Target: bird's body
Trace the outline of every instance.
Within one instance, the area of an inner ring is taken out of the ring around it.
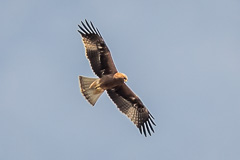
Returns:
[[[156,124],[152,121],[153,117],[138,97],[131,90],[125,83],[127,80],[127,75],[118,72],[113,62],[110,52],[103,39],[99,31],[95,28],[91,22],[89,23],[86,21],[85,25],[82,21],[82,27],[79,25],[80,30],[79,31],[83,39],[83,41],[86,51],[86,56],[89,60],[92,68],[95,73],[99,78],[92,78],[81,76],[79,76],[79,82],[81,91],[84,96],[88,101],[88,102],[94,106],[96,102],[102,93],[106,90],[109,96],[117,106],[121,112],[128,116],[131,120],[139,129],[142,134],[142,130],[146,137],[146,129],[151,136],[151,131],[154,132],[152,125]]]
[[[79,77],[80,84],[81,90],[85,97],[90,97],[86,99],[90,102],[88,103],[92,104],[94,106],[97,100],[104,91],[107,90],[112,89],[117,87],[121,87],[127,80],[127,78],[125,74],[116,72],[118,73],[104,75],[100,78],[91,78],[80,76]]]
[[[117,73],[113,74],[103,75],[99,80],[99,85],[101,88],[105,90],[115,88],[113,87],[121,86],[123,84],[127,81],[127,77],[124,74],[120,73]]]

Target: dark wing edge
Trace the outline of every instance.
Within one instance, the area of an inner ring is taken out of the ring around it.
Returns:
[[[86,26],[82,20],[81,22],[82,26],[80,25],[77,26],[81,29],[77,31],[83,36],[90,34],[98,35],[98,36],[102,38],[101,34],[100,33],[97,28],[96,29],[91,21],[90,20],[90,25],[87,20],[85,20]]]
[[[147,134],[148,133],[151,137],[151,132],[155,133],[154,132],[153,125],[157,126],[156,125],[153,120],[154,120],[154,118],[148,110],[142,103],[140,99],[136,96],[126,84],[125,84],[121,86],[121,87],[109,90],[107,90],[107,92],[109,96],[116,105],[120,111],[128,117],[136,126],[139,130],[142,135],[142,132],[145,136],[146,138]]]
[[[118,72],[115,66],[109,50],[100,33],[98,29],[94,27],[93,23],[90,20],[90,24],[86,19],[85,22],[81,21],[81,25],[78,25],[79,29],[78,32],[81,34],[85,49],[86,56],[89,61],[92,68],[94,72],[98,77],[102,77],[102,75],[106,74],[110,74]]]

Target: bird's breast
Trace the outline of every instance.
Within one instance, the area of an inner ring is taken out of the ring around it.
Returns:
[[[100,87],[106,90],[109,89],[111,89],[117,86],[119,86],[123,84],[124,82],[124,80],[122,79],[114,79],[113,76],[109,75],[105,75],[107,76],[103,76],[100,80]]]

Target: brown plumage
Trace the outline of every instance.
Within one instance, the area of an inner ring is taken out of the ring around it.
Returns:
[[[127,82],[127,77],[124,73],[119,73],[116,68],[112,59],[111,54],[100,33],[97,28],[93,26],[92,22],[88,23],[85,19],[85,23],[81,22],[81,26],[79,25],[80,30],[78,30],[82,37],[85,48],[86,57],[87,57],[94,72],[99,78],[91,78],[79,76],[79,83],[81,91],[84,96],[93,107],[102,93],[106,90],[109,96],[119,109],[123,113],[138,127],[141,133],[143,132],[146,137],[147,133],[151,136],[151,131],[154,132],[153,125],[155,125],[153,117],[148,110],[141,101],[137,95],[133,93],[129,87],[123,82]]]

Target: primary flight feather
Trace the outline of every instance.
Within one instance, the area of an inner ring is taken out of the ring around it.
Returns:
[[[143,132],[146,137],[148,132],[149,136],[154,131],[153,126],[154,124],[153,117],[148,110],[144,105],[139,98],[125,83],[127,80],[127,75],[118,72],[114,64],[111,54],[98,29],[93,26],[92,22],[85,21],[80,23],[78,32],[81,34],[83,42],[85,49],[86,56],[89,61],[93,71],[100,78],[90,78],[82,76],[79,76],[79,83],[81,91],[84,96],[90,104],[94,106],[96,102],[103,92],[106,90],[109,96],[123,114],[125,114],[139,129],[141,134]]]

